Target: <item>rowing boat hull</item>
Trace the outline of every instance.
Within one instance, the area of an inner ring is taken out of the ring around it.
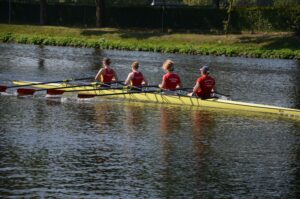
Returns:
[[[171,104],[184,105],[204,107],[211,107],[218,108],[235,110],[244,111],[259,112],[264,113],[277,114],[292,117],[300,118],[300,110],[266,105],[250,103],[240,102],[228,100],[216,99],[209,99],[203,100],[199,98],[193,97],[173,95],[168,95],[161,93],[136,93],[128,94],[128,90],[122,90],[118,89],[110,90],[104,90],[82,91],[77,90],[94,89],[94,86],[86,86],[84,87],[79,87],[67,88],[61,89],[67,91],[76,91],[81,94],[94,94],[98,95],[118,93],[124,92],[125,93],[120,95],[116,95],[104,96],[107,98],[116,98],[137,101],[151,102],[165,104]],[[36,85],[33,87],[41,88],[45,88],[49,89],[54,88],[66,87],[68,85],[64,84],[46,84]],[[13,83],[17,85],[24,85],[33,83],[35,82],[15,81]],[[99,97],[103,99],[103,96]]]

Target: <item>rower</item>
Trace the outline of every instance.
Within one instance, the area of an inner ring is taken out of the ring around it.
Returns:
[[[118,78],[116,72],[110,67],[111,61],[109,58],[104,58],[102,62],[102,68],[100,69],[95,77],[95,80],[100,82],[104,84],[103,86],[107,86],[114,82],[112,81],[118,81]]]
[[[134,87],[141,87],[143,85],[148,85],[148,82],[142,73],[143,72],[138,71],[139,66],[139,62],[138,61],[134,61],[131,66],[132,72],[128,74],[128,76],[125,82],[125,85],[129,86],[130,85]]]
[[[201,75],[197,80],[195,85],[193,88],[193,92],[188,94],[188,96],[192,96],[196,95],[196,96],[201,98],[202,99],[207,99],[213,97],[213,93],[215,92],[215,79],[209,75],[209,68],[208,66],[204,66],[200,69]]]
[[[174,72],[174,62],[169,59],[164,62],[162,67],[163,69],[166,73],[163,77],[162,79],[162,83],[160,84],[159,85],[160,88],[167,90],[175,90],[182,87],[182,84],[179,76],[175,73]]]

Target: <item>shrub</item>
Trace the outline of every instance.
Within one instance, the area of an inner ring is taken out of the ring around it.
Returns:
[[[14,37],[12,33],[8,32],[6,33],[0,34],[0,41],[4,42],[8,42],[12,40],[13,40]]]

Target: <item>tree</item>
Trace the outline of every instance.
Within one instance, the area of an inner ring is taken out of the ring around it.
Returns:
[[[216,8],[220,8],[220,0],[213,0],[213,3]]]
[[[104,1],[106,0],[95,0],[96,6],[96,27],[103,27],[104,25],[104,13],[105,7],[105,3]]]
[[[234,0],[229,0],[229,4],[227,10],[227,19],[224,23],[224,30],[226,35],[228,35],[229,31],[230,31],[230,27],[231,19],[232,11]]]
[[[47,22],[47,0],[40,0],[40,25],[45,25]]]

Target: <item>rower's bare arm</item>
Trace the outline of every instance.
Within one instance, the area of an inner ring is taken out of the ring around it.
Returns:
[[[144,85],[148,85],[148,81],[144,76],[144,81],[143,79]]]
[[[165,84],[166,84],[164,80],[163,80],[161,84],[159,84],[159,87],[163,89],[164,87],[165,89]]]
[[[214,86],[212,90],[212,93],[218,92],[216,90],[216,86]]]
[[[192,92],[187,94],[189,96],[194,96],[194,95],[197,91],[200,86],[200,85],[197,81],[194,87],[193,86],[193,91]]]
[[[180,82],[177,86],[177,88],[182,88],[183,86],[184,85]]]
[[[95,80],[100,81],[101,81],[101,76],[103,72],[103,71],[102,67],[98,72],[96,76],[95,75]]]
[[[196,82],[195,86],[193,88],[193,93],[196,93],[200,86],[199,82]]]
[[[133,73],[129,73],[127,78],[124,83],[126,84],[124,85],[129,85],[133,77]]]
[[[116,72],[114,70],[114,78],[116,82],[118,81],[118,77]]]

